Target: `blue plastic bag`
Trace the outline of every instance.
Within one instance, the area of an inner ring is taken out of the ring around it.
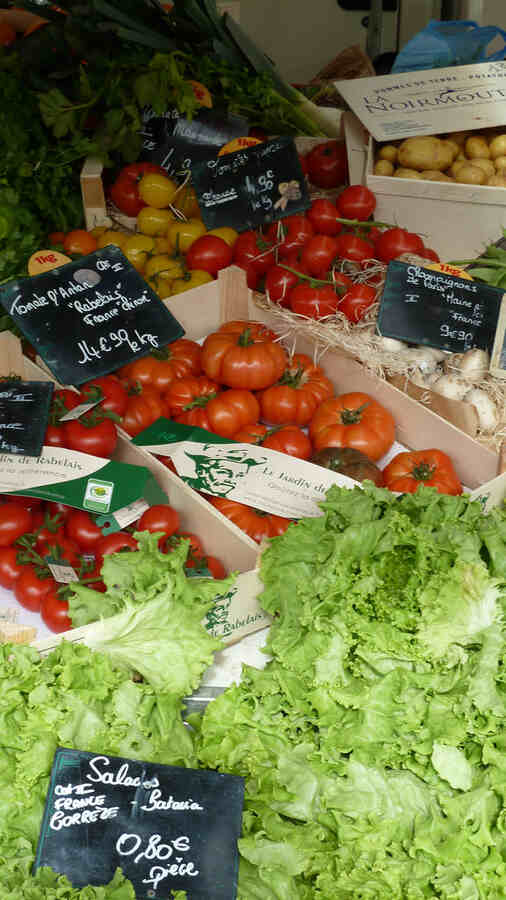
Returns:
[[[392,68],[393,73],[453,66],[506,59],[506,32],[496,26],[480,27],[477,22],[469,20],[461,21],[443,21],[431,20],[427,27],[412,38],[399,52]],[[498,36],[502,38],[503,48],[490,55],[486,55],[487,46]]]

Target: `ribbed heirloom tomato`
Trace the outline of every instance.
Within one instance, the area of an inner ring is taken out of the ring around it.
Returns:
[[[311,441],[307,435],[302,429],[295,425],[280,425],[267,430],[265,437],[261,441],[261,446],[301,459],[309,460],[311,456],[312,448]]]
[[[229,387],[254,391],[263,389],[274,383],[282,374],[285,368],[287,358],[284,350],[276,340],[276,335],[260,323],[243,321],[234,321],[223,324],[220,329],[207,337],[202,347],[202,367],[206,375],[213,380]]]
[[[324,374],[322,369],[314,364],[313,360],[305,354],[295,354],[290,360],[278,383],[264,390],[259,396],[261,412],[261,418],[266,422],[272,424],[294,424],[303,427],[309,423],[319,405],[326,399],[332,396],[334,392],[332,383]]]
[[[183,424],[194,425],[224,437],[232,438],[240,428],[254,423],[258,420],[260,409],[257,399],[251,391],[238,389],[225,390],[212,397],[202,399],[202,405],[193,408],[176,417],[175,422]]]
[[[127,433],[133,437],[152,424],[166,413],[166,405],[162,395],[156,390],[149,388],[142,388],[140,392],[130,397],[122,421],[122,426]]]
[[[193,409],[205,407],[210,399],[218,394],[220,390],[219,385],[209,379],[205,376],[189,376],[175,380],[170,387],[164,397],[167,409],[167,414],[171,417],[178,416]]]
[[[201,347],[195,342],[182,337],[156,353],[141,358],[121,368],[118,373],[122,378],[126,378],[131,385],[138,383],[144,388],[148,387],[162,392],[167,390],[174,379],[184,377],[191,374],[196,375],[200,374],[201,368],[200,360],[201,356]]]
[[[458,495],[462,493],[462,486],[453,466],[451,459],[443,452],[437,449],[426,449],[428,450],[402,452],[393,458],[383,471],[384,485],[392,491],[411,493],[415,492],[420,485],[435,488],[438,492],[453,495]]]
[[[244,504],[221,497],[207,497],[210,503],[255,541],[259,542],[264,538],[270,538],[284,533],[293,520],[257,510]]]
[[[309,426],[309,434],[315,450],[327,447],[352,447],[362,452],[373,461],[380,459],[391,447],[395,438],[395,423],[391,413],[370,396],[361,392],[350,392],[324,401],[316,411]]]

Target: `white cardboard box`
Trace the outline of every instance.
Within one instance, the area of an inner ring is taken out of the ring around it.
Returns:
[[[497,240],[506,226],[506,188],[414,180],[373,175],[374,141],[388,142],[412,136],[443,133],[460,130],[477,130],[504,125],[506,134],[506,62],[496,62],[336,82],[337,87],[355,114],[345,113],[343,119],[348,155],[351,183],[365,183],[377,197],[376,218],[421,234],[427,246],[431,247],[446,261],[480,256],[487,244]]]

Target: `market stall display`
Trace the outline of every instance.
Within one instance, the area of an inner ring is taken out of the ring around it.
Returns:
[[[284,81],[236,22],[209,0],[33,3],[0,14],[2,129],[8,136],[0,170],[0,528],[0,894],[20,900],[149,900],[288,900],[501,898],[504,890],[503,679],[506,534],[505,248],[503,230],[504,113],[493,92],[501,90],[502,64],[472,65],[472,83],[458,68],[416,73],[418,100],[403,101],[406,77],[362,78],[337,85],[370,129],[371,138],[348,112],[322,113]],[[462,110],[468,102],[484,115],[470,124]],[[451,232],[437,204],[454,205]]]

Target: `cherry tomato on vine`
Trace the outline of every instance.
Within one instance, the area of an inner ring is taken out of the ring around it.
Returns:
[[[375,248],[372,243],[352,234],[341,234],[337,239],[338,249],[338,253],[341,258],[357,263],[361,263],[375,257]]]
[[[65,532],[68,538],[74,541],[83,551],[92,552],[97,543],[103,536],[101,531],[92,518],[89,513],[83,510],[73,509],[69,514],[65,523]]]
[[[337,199],[336,204],[339,216],[343,218],[364,221],[370,218],[376,207],[376,198],[372,191],[368,188],[362,185],[351,185],[342,192]]]
[[[314,229],[312,224],[306,216],[301,214],[295,214],[286,217],[279,221],[270,225],[267,230],[266,235],[267,240],[276,245],[277,252],[280,257],[285,257],[293,251],[303,247],[308,240],[314,235]]]
[[[56,587],[56,583],[54,579],[48,575],[47,577],[39,577],[35,566],[31,565],[27,565],[14,583],[14,594],[18,602],[25,608],[31,611],[38,612],[41,608],[41,604],[44,597],[52,587]]]
[[[294,271],[290,271],[282,265],[272,265],[266,273],[265,282],[265,292],[271,301],[279,303],[282,307],[289,307],[289,296],[291,289],[297,285],[301,279]],[[298,268],[301,274],[307,274],[307,270],[299,263]]]
[[[375,301],[376,297],[376,291],[368,285],[364,284],[355,284],[344,295],[341,299],[338,306],[338,310],[344,314],[349,321],[355,323],[360,320]]]
[[[8,546],[12,544],[20,537],[24,534],[31,531],[32,527],[32,515],[29,509],[19,503],[13,502],[6,502],[0,506],[0,547]]]
[[[222,238],[206,234],[196,240],[191,246],[186,255],[186,261],[189,268],[205,271],[214,276],[222,269],[230,265],[233,257],[233,252],[231,247]]]
[[[95,378],[81,386],[80,395],[80,402],[90,402],[98,396],[98,392],[102,395],[103,399],[99,402],[98,407],[121,417],[125,411],[128,401],[128,395],[126,390],[119,380],[119,379],[112,375],[107,375]]]
[[[320,234],[310,238],[304,246],[301,255],[301,260],[302,264],[309,273],[314,276],[320,278],[325,274],[338,254],[338,239],[327,235]]]
[[[114,423],[108,418],[95,422],[95,420],[84,415],[78,420],[72,420],[65,423],[64,428],[65,443],[69,449],[105,458],[110,458],[115,450],[117,442],[117,433]]]
[[[337,220],[338,216],[343,214],[338,212],[336,205],[331,201],[325,198],[318,198],[312,201],[310,209],[306,213],[307,217],[313,226],[316,233],[331,236],[336,236],[342,229],[342,225]]]
[[[140,518],[137,524],[137,531],[148,531],[151,533],[162,532],[163,536],[160,541],[160,545],[168,537],[172,536],[179,529],[179,516],[176,510],[168,504],[155,504],[147,509]]]
[[[17,549],[12,546],[0,547],[0,586],[10,590],[20,575],[22,574],[26,567],[17,562]]]
[[[423,254],[424,246],[422,239],[416,233],[411,233],[401,228],[397,227],[385,230],[377,240],[375,246],[376,254],[377,258],[386,263],[398,257],[404,253]]]
[[[265,238],[253,230],[249,230],[241,233],[237,239],[234,247],[233,258],[233,263],[242,268],[248,273],[252,273],[258,277],[264,275],[267,271],[275,262],[275,255],[272,241]]]
[[[40,555],[45,559],[50,557],[55,559],[58,563],[67,564],[77,569],[80,564],[80,549],[76,542],[64,536],[59,537],[54,536],[39,546],[38,551]]]
[[[421,257],[430,261],[440,263],[440,258],[434,250],[430,248],[424,247],[423,252],[419,253]]]
[[[94,545],[93,552],[96,560],[102,562],[104,556],[119,552],[127,551],[133,551],[138,549],[138,544],[136,539],[130,534],[120,531],[104,536]]]
[[[68,602],[60,595],[57,584],[48,590],[42,599],[40,610],[41,618],[50,631],[57,633],[65,632],[72,628],[72,621],[68,615],[69,607]]]
[[[294,313],[312,318],[318,319],[335,314],[339,301],[339,297],[331,286],[313,286],[308,282],[297,284],[291,291],[289,299],[290,307]]]

